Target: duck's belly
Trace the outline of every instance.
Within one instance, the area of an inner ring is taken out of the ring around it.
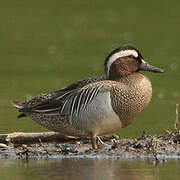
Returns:
[[[39,124],[45,127],[50,130],[62,133],[63,134],[75,136],[88,136],[89,134],[93,134],[100,135],[107,134],[120,129],[122,128],[122,124],[120,120],[118,115],[114,112],[111,105],[110,92],[104,92],[95,97],[86,107],[84,110],[80,110],[78,114],[75,113],[72,117],[66,116],[62,117],[61,115],[46,114],[40,113],[34,113],[30,114],[30,117]],[[69,114],[68,111],[67,114]]]
[[[81,129],[91,134],[101,135],[110,133],[114,131],[118,130],[122,128],[122,124],[120,120],[118,115],[116,114],[112,108],[110,96],[110,92],[104,92],[99,94],[91,101],[92,102],[88,104],[85,109],[80,111],[79,114],[75,114],[71,121],[74,128],[75,127],[77,129]]]

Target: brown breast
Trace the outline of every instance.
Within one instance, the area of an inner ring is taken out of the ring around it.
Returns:
[[[139,72],[135,72],[128,76],[119,79],[119,84],[118,82],[116,86],[113,86],[112,90],[111,95],[112,106],[114,110],[118,115],[124,127],[130,123],[138,114],[144,110],[149,103],[151,99],[152,95],[152,88],[150,80],[145,76]]]

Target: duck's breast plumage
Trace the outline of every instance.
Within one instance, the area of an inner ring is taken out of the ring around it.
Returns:
[[[149,103],[151,99],[152,95],[152,88],[150,80],[145,76],[143,74],[136,72],[138,73],[133,73],[126,78],[119,80],[121,81],[118,85],[113,87],[112,90],[111,96],[112,102],[112,106],[114,110],[119,116],[121,121],[122,121],[123,127],[124,127],[130,123],[138,114],[144,110]]]

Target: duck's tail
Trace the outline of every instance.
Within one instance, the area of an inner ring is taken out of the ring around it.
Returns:
[[[23,102],[13,101],[12,104],[13,106],[20,110],[20,109],[24,108],[24,103]],[[22,113],[17,117],[20,118],[25,117],[27,115],[23,113]]]
[[[16,101],[13,101],[12,104],[13,106],[19,109],[23,108],[24,107],[24,103]]]

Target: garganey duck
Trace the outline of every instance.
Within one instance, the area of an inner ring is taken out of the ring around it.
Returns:
[[[18,117],[28,116],[39,124],[50,130],[67,135],[82,137],[91,137],[92,146],[94,149],[98,148],[97,143],[97,137],[111,133],[125,127],[132,122],[135,117],[146,108],[150,101],[152,96],[152,88],[150,80],[143,74],[139,72],[141,70],[161,73],[164,71],[145,62],[139,50],[134,47],[129,45],[124,46],[121,46],[112,51],[107,57],[104,64],[105,70],[105,76],[97,78],[90,78],[79,81],[65,88],[49,93],[40,95],[28,101],[22,102],[13,102],[13,104],[21,113]]]

